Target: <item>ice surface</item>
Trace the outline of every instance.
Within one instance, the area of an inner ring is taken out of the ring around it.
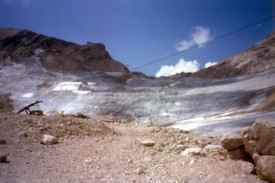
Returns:
[[[107,115],[114,115],[123,118],[135,118],[134,123],[141,125],[147,125],[152,123],[159,126],[166,125],[194,130],[203,128],[210,129],[205,124],[212,122],[219,121],[217,128],[212,128],[210,133],[223,133],[227,130],[231,130],[238,127],[248,125],[247,121],[241,119],[239,123],[234,122],[234,117],[242,118],[242,114],[256,114],[252,111],[265,99],[267,91],[275,87],[275,69],[260,74],[242,77],[236,77],[225,79],[207,79],[176,77],[168,79],[161,78],[151,79],[138,78],[133,76],[128,78],[124,84],[120,81],[119,77],[125,77],[119,73],[107,73],[108,75],[100,73],[81,72],[73,73],[50,73],[42,69],[40,63],[37,63],[37,59],[31,59],[24,64],[4,64],[0,66],[0,93],[12,93],[11,97],[15,106],[15,111],[36,100],[42,100],[41,109],[45,111],[51,110],[68,113],[76,113],[80,112],[86,115],[94,116]],[[35,94],[31,98],[21,97],[29,93]],[[220,122],[221,119],[226,121],[223,123]],[[198,133],[204,133],[201,129]]]

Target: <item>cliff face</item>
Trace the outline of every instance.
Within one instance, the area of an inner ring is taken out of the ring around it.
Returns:
[[[213,66],[206,69],[200,71],[191,75],[192,77],[215,78],[221,78],[237,76],[250,74],[254,74],[258,73],[275,68],[275,31],[271,35],[252,47],[241,53],[235,56],[228,58],[221,62]]]
[[[10,58],[13,61],[17,62],[21,62],[25,59],[35,56],[40,58],[41,63],[43,67],[49,71],[56,72],[94,71],[105,72],[118,72],[129,73],[128,69],[122,64],[114,60],[106,50],[104,45],[100,43],[89,43],[85,45],[81,45],[42,35],[27,30],[9,29],[0,29],[0,61]]]

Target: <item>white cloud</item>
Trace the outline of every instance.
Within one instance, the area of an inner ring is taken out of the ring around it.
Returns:
[[[181,41],[177,44],[176,45],[176,49],[179,51],[183,51],[192,47],[195,46],[203,47],[205,44],[206,43],[212,39],[211,33],[209,28],[201,27],[202,26],[197,26],[196,28],[195,26],[193,33],[191,33],[190,37],[192,38],[189,40],[185,40]]]
[[[208,62],[205,64],[205,68],[207,68],[217,64],[217,62]]]
[[[194,46],[194,42],[192,41],[188,41],[184,40],[182,41],[177,44],[176,45],[176,49],[179,51],[183,51],[188,49]]]
[[[197,60],[189,61],[185,61],[182,57],[176,65],[172,65],[168,66],[169,65],[162,66],[160,70],[156,73],[156,77],[167,76],[169,76],[177,74],[183,72],[187,73],[188,72],[197,72],[199,69],[199,62],[198,64]]]
[[[199,47],[204,46],[204,44],[212,39],[212,37],[211,37],[209,28],[201,27],[197,26],[199,27],[195,27],[195,31],[192,35],[192,39],[196,45],[201,46]]]

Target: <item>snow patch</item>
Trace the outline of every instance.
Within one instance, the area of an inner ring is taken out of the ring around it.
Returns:
[[[90,91],[84,91],[76,90],[71,91],[76,94],[83,95],[85,95],[91,93]]]
[[[21,96],[24,98],[30,98],[34,97],[34,93],[26,93]]]
[[[41,48],[38,48],[34,50],[34,54],[37,56],[39,56],[41,54],[45,52],[45,50]]]
[[[65,90],[69,91],[78,90],[80,87],[82,83],[83,82],[63,82],[59,84],[52,90],[55,91],[67,91]]]
[[[208,62],[205,64],[205,68],[207,68],[215,65],[219,62]]]
[[[176,106],[180,106],[182,104],[180,102],[176,102],[174,103]]]
[[[165,112],[163,112],[159,115],[165,117],[169,117],[170,116],[169,113]]]

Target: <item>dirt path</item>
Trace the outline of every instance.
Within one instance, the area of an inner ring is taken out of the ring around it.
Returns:
[[[47,117],[25,116],[0,113],[0,139],[4,139],[8,143],[0,145],[0,151],[8,154],[9,163],[0,163],[0,182],[10,183],[23,182],[62,182],[66,183],[87,182],[176,182],[243,182],[251,183],[256,182],[263,182],[253,175],[247,173],[247,164],[240,161],[233,161],[226,158],[225,151],[216,149],[208,152],[200,153],[193,155],[183,156],[180,152],[189,147],[199,147],[203,148],[210,144],[219,144],[219,139],[212,137],[202,137],[193,135],[180,130],[163,128],[147,127],[136,127],[123,124],[106,124],[90,119]],[[48,134],[53,135],[59,138],[59,143],[54,145],[44,145],[40,144],[40,140],[43,134]],[[152,140],[155,144],[151,147],[140,144],[145,140]]]

